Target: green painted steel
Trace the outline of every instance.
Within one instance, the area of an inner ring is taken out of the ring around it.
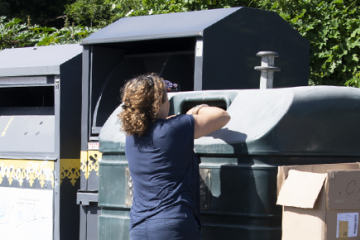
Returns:
[[[281,239],[281,207],[276,205],[276,186],[277,166],[282,165],[355,162],[360,160],[360,150],[357,145],[360,140],[360,127],[356,124],[360,119],[360,89],[340,87],[318,86],[260,90],[236,90],[169,93],[170,105],[170,114],[184,114],[188,108],[202,102],[225,108],[231,117],[231,121],[223,128],[207,136],[195,140],[195,150],[200,159],[202,224],[202,235],[204,240],[233,239]],[[126,156],[124,155],[125,135],[119,131],[120,127],[117,115],[121,110],[120,106],[108,119],[100,133],[100,150],[103,154],[99,172],[99,206],[103,209],[99,221],[99,239],[128,239],[129,212],[131,204],[132,182],[128,173]]]
[[[99,230],[98,230],[100,238],[98,239],[130,239],[129,234],[127,230],[129,226],[129,218],[128,211],[125,211],[121,209],[111,210],[102,209],[102,213],[99,217]],[[126,229],[126,231],[123,230]]]
[[[0,51],[0,173],[0,190],[13,189],[19,195],[11,194],[11,200],[14,204],[6,207],[13,210],[6,212],[2,219],[11,219],[0,224],[1,239],[50,238],[54,240],[77,240],[79,235],[79,207],[76,203],[77,190],[80,186],[79,172],[80,162],[81,96],[81,69],[82,61],[81,54],[83,47],[77,44],[70,45],[42,46],[8,49]],[[41,204],[37,199],[39,189],[53,196]],[[15,226],[12,219],[17,211],[25,213],[20,223]],[[8,237],[7,229],[10,224],[13,237]],[[50,227],[44,224],[44,219],[50,223]],[[30,218],[26,216],[35,216]]]

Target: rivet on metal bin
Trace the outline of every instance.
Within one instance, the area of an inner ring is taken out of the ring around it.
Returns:
[[[274,72],[277,71],[281,71],[281,69],[277,67],[274,66],[274,62],[275,58],[279,56],[277,52],[271,51],[261,51],[256,54],[256,56],[262,57],[261,60],[261,66],[257,66],[253,69],[260,71],[261,71],[260,84],[260,89],[262,89],[273,88],[273,84]]]

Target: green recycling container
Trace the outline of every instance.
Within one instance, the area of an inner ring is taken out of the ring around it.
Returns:
[[[0,52],[0,240],[32,239],[43,240],[77,240],[79,235],[79,207],[76,203],[77,190],[80,186],[80,148],[81,126],[81,104],[82,46],[75,44],[43,46],[5,49]]]
[[[178,84],[178,91],[195,91],[221,89],[255,89],[259,87],[259,72],[253,69],[262,62],[256,54],[261,51],[276,51],[280,57],[276,58],[275,66],[281,68],[280,72],[275,73],[274,88],[301,86],[308,85],[310,45],[308,41],[291,27],[287,22],[274,12],[245,7],[226,8],[198,11],[122,18],[88,37],[83,40],[82,79],[81,148],[80,189],[77,195],[77,202],[81,204],[80,225],[80,240],[97,240],[97,219],[101,212],[98,205],[99,177],[99,162],[102,158],[99,148],[99,134],[106,121],[119,105],[119,90],[126,80],[141,74],[155,72],[162,78]]]
[[[281,206],[276,205],[277,192],[276,179],[278,165],[287,165],[335,163],[360,161],[360,149],[357,145],[360,141],[360,127],[357,123],[360,119],[360,89],[324,86],[258,90],[234,90],[169,93],[170,106],[170,114],[184,114],[189,108],[200,103],[225,108],[231,117],[230,122],[221,129],[207,136],[195,140],[195,150],[201,161],[200,167],[201,183],[202,236],[204,240],[233,239],[252,239],[281,240]],[[121,132],[117,115],[121,110],[120,106],[111,115],[100,132],[100,150],[102,154],[99,170],[99,206],[103,209],[99,218],[99,239],[115,239],[128,240],[129,212],[132,202],[132,184],[125,153],[125,134]]]

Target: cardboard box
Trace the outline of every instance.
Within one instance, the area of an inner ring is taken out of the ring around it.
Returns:
[[[360,170],[359,163],[348,163],[345,164],[307,165],[285,166],[280,166],[278,170],[278,197],[277,204],[283,206],[282,239],[285,240],[313,240],[319,240],[360,239],[359,231],[360,199]]]

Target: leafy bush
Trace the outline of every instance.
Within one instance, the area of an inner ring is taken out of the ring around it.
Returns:
[[[26,25],[27,24],[20,24],[21,20],[15,18],[7,22],[6,21],[6,17],[2,16],[0,18],[0,50],[5,49],[3,48],[19,47],[23,47],[32,45],[32,38],[33,34],[29,31]]]
[[[76,0],[72,5],[66,5],[65,13],[78,24],[89,26],[103,27],[120,18],[125,17],[158,14],[240,6],[247,6],[264,9],[276,12],[296,29],[299,33],[310,41],[311,47],[310,52],[311,56],[310,63],[310,85],[343,85],[360,87],[360,69],[359,65],[360,51],[360,2],[356,0],[210,0],[100,0]],[[29,46],[37,44],[41,45],[71,43],[76,43],[97,29],[76,26],[59,29],[34,26],[27,26],[18,19],[13,19],[7,22],[1,17],[0,24],[0,48]],[[0,0],[0,7],[3,5],[8,7],[3,0]],[[75,0],[61,0],[70,3]]]
[[[356,0],[352,1],[338,0],[331,1],[313,0],[298,0],[294,1],[284,0],[269,1],[259,2],[260,7],[274,11],[287,21],[303,36],[309,40],[311,44],[310,75],[309,85],[343,85],[360,87],[360,68],[359,64],[360,44],[360,10]]]
[[[29,15],[33,24],[38,24],[42,26],[49,26],[61,28],[64,24],[64,17],[62,16],[65,9],[65,5],[75,2],[75,0],[58,0],[54,1],[44,0],[0,0],[0,16],[6,16],[9,18],[18,18],[27,21]]]
[[[15,18],[8,21],[7,22],[6,17],[2,16],[0,18],[0,50],[7,48],[19,47],[34,46],[41,46],[59,44],[69,44],[80,43],[84,38],[98,30],[95,28],[93,28],[78,26],[65,27],[60,29],[44,27],[41,27],[37,25],[29,26],[25,23],[22,23],[22,20]]]
[[[257,5],[251,0],[216,0],[212,1],[206,0],[78,0],[71,5],[67,5],[65,13],[74,21],[78,24],[81,24],[91,26],[103,27],[123,17],[149,15],[162,14],[176,12],[182,12],[200,10],[238,6],[246,6]]]
[[[96,8],[100,11],[107,11],[107,15],[103,22],[92,20],[93,22],[103,26],[117,19],[124,17],[199,10],[228,7],[241,6],[247,6],[264,9],[277,12],[280,16],[293,26],[300,34],[309,40],[311,45],[310,74],[309,85],[343,85],[360,87],[359,55],[360,45],[360,14],[358,0],[330,0],[326,1],[322,0],[215,0],[213,1],[205,0],[97,0],[88,1],[82,0],[77,0],[73,5],[87,2],[87,8],[90,13],[92,8]],[[75,8],[71,11],[68,6],[67,13],[71,17],[76,19]],[[80,18],[76,20],[78,24],[86,24],[85,20]],[[97,8],[101,5],[104,8]],[[83,18],[87,15],[83,13]],[[92,18],[96,18],[94,13]]]
[[[70,5],[66,5],[65,13],[74,21],[78,24],[82,24],[83,25],[93,27],[91,26],[103,27],[111,23],[112,16],[115,14],[111,4],[104,0],[77,0],[76,2]]]

